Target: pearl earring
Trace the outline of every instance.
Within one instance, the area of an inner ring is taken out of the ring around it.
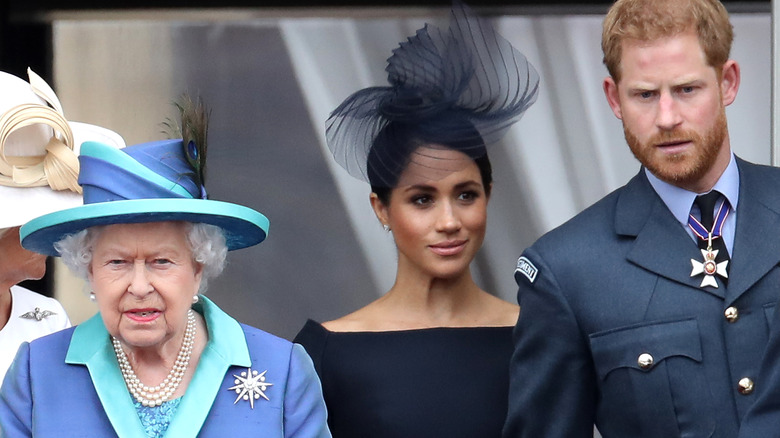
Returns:
[[[95,302],[96,302],[96,296],[94,292],[95,291],[90,291],[89,296],[90,301]]]
[[[192,299],[192,303],[194,304],[199,302],[199,295],[197,294],[195,294]]]

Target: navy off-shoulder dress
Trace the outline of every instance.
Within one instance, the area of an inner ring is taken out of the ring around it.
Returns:
[[[331,432],[335,438],[359,437],[384,438],[448,437],[479,438],[500,437],[507,410],[510,357],[512,353],[511,327],[439,328],[382,332],[330,332],[317,322],[309,320],[293,341],[303,345],[312,358],[322,383]]]

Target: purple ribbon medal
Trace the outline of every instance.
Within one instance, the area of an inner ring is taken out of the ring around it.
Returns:
[[[715,279],[716,274],[724,278],[728,278],[727,267],[728,259],[717,264],[715,260],[719,250],[712,250],[712,241],[717,238],[721,238],[722,230],[729,212],[729,208],[724,199],[719,208],[716,215],[712,230],[707,230],[693,215],[689,215],[688,225],[697,237],[707,242],[707,249],[700,249],[704,260],[705,261],[701,262],[691,258],[692,268],[690,276],[693,277],[697,275],[704,274],[700,287],[711,286],[718,289],[718,285]]]

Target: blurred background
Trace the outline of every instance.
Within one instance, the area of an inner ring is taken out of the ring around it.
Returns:
[[[446,27],[449,2],[270,2],[254,5],[197,1],[182,5],[175,2],[43,2],[6,0],[0,8],[0,69],[25,77],[27,65],[46,78],[58,93],[68,119],[98,124],[119,132],[131,144],[166,138],[160,122],[175,115],[171,102],[184,92],[202,96],[212,110],[207,185],[211,198],[241,203],[263,212],[271,222],[269,238],[259,246],[230,253],[225,273],[211,284],[207,294],[236,319],[291,340],[308,317],[322,322],[348,313],[381,296],[394,282],[396,253],[391,236],[384,232],[369,207],[369,185],[354,179],[333,162],[324,143],[324,123],[330,111],[357,88],[386,84],[385,61],[397,44],[427,22]],[[471,2],[476,11],[492,20],[499,32],[530,59],[542,78],[539,99],[501,143],[490,150],[495,180],[486,241],[472,269],[484,289],[515,302],[514,266],[518,255],[534,240],[631,178],[640,168],[623,140],[622,126],[606,105],[601,86],[605,74],[600,47],[601,21],[610,1],[518,1]],[[741,65],[743,78],[737,101],[727,109],[732,147],[742,159],[770,164],[771,50],[771,2],[727,2],[736,34],[732,55]],[[60,298],[75,324],[97,311],[86,298],[86,287],[53,262],[52,274],[34,287]]]

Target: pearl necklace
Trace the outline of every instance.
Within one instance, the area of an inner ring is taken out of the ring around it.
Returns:
[[[170,398],[175,392],[187,370],[195,339],[196,327],[194,312],[190,309],[188,313],[188,320],[182,345],[175,362],[167,377],[159,385],[151,387],[144,385],[136,375],[119,341],[112,335],[112,342],[123,378],[133,398],[144,406],[151,407],[159,406]]]

